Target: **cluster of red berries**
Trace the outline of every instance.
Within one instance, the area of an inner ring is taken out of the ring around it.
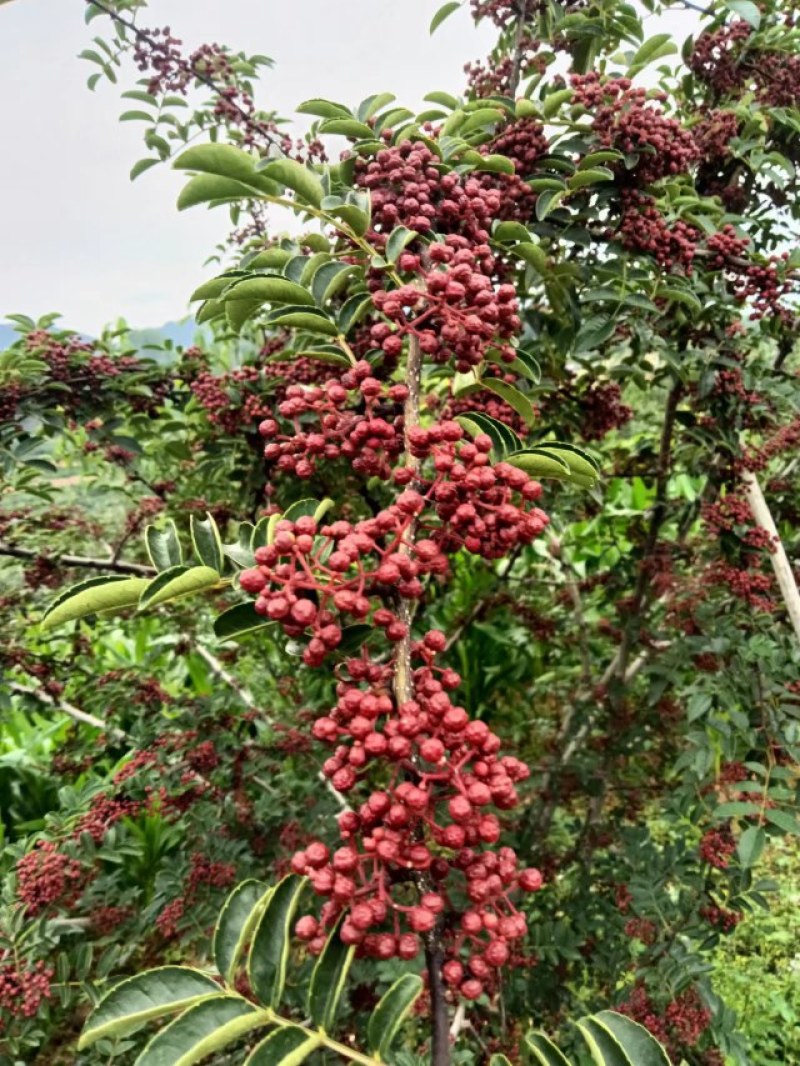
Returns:
[[[773,580],[769,575],[757,569],[758,563],[753,563],[749,560],[744,560],[741,567],[737,567],[720,559],[709,567],[705,579],[708,584],[725,588],[734,596],[748,604],[753,610],[771,613],[776,609],[776,603],[771,594],[773,590]]]
[[[721,1062],[715,1050],[701,1051],[697,1048],[701,1038],[710,1026],[711,1012],[704,1004],[695,988],[690,987],[667,1004],[666,1008],[660,1010],[656,1007],[642,984],[637,984],[626,999],[617,1009],[642,1025],[666,1047],[672,1061],[678,1063],[684,1060],[685,1052],[690,1051],[694,1060],[705,1066],[715,1066]]]
[[[190,862],[190,870],[187,882],[187,890],[190,895],[195,894],[201,886],[208,886],[223,889],[229,887],[236,878],[236,868],[233,864],[220,862],[211,860],[201,852],[196,852],[191,855]]]
[[[543,880],[537,869],[518,870],[515,852],[505,847],[496,854],[475,849],[499,841],[500,821],[487,807],[508,810],[517,804],[516,784],[529,776],[528,768],[514,757],[499,757],[500,740],[482,721],[472,720],[449,696],[461,682],[454,670],[435,666],[436,656],[446,648],[446,636],[434,629],[412,645],[412,657],[419,663],[411,678],[414,697],[397,707],[389,691],[394,668],[362,656],[345,662],[334,708],[314,724],[314,736],[336,747],[323,769],[337,789],[349,792],[357,785],[359,772],[374,758],[395,767],[385,788],[371,793],[358,809],[345,812],[338,818],[343,846],[332,854],[322,843],[312,843],[294,856],[292,870],[309,876],[314,892],[327,899],[319,920],[309,916],[299,921],[297,931],[315,953],[323,948],[326,933],[345,912],[342,938],[369,956],[414,958],[420,950],[419,938],[437,929],[446,937],[449,958],[443,970],[445,981],[469,999],[482,994],[484,979],[510,959],[510,942],[524,935],[525,923],[509,896],[516,890],[537,891]],[[418,902],[408,899],[407,885],[423,890]],[[450,920],[454,909],[461,914],[457,926]]]
[[[491,57],[485,62],[478,60],[464,65],[464,72],[467,77],[467,90],[473,98],[481,99],[497,95],[508,95],[513,89],[513,80],[517,67],[512,56],[505,55],[498,58]],[[517,74],[521,78],[526,78],[536,73],[544,73],[547,67],[547,57],[543,54],[539,54],[541,43],[526,34],[520,46],[520,61]]]
[[[519,20],[529,21],[545,6],[541,0],[470,0],[470,6],[473,19],[477,22],[488,17],[498,28],[503,29]]]
[[[800,417],[797,417],[784,426],[780,427],[766,442],[756,449],[749,450],[742,465],[747,469],[753,471],[764,470],[772,458],[783,453],[793,451],[800,446]]]
[[[743,917],[742,913],[738,911],[734,911],[722,908],[715,904],[700,908],[699,914],[707,923],[715,929],[725,934],[732,932],[741,921]]]
[[[797,56],[787,52],[757,47],[750,41],[756,30],[744,19],[735,19],[730,23],[701,34],[694,43],[689,65],[698,79],[712,89],[716,97],[724,98],[752,91],[758,100],[773,107],[795,107],[800,99],[800,61]]]
[[[702,160],[708,163],[718,163],[731,156],[731,142],[739,133],[740,121],[735,112],[722,109],[707,109],[700,122],[693,128],[692,133]]]
[[[634,189],[622,189],[620,195],[621,211],[618,231],[610,231],[609,236],[616,236],[626,249],[651,256],[668,271],[678,266],[688,275],[692,273],[699,235],[698,229],[680,220],[669,224],[651,196]]]
[[[213,114],[215,119],[241,130],[242,144],[265,151],[270,144],[278,144],[289,153],[293,147],[291,138],[280,133],[274,121],[263,117],[256,107],[248,86],[237,75],[233,57],[217,44],[203,44],[187,57],[180,48],[182,41],[172,35],[168,26],[162,29],[142,30],[136,37],[133,56],[138,69],[149,77],[147,89],[151,95],[175,94],[186,95],[189,89],[201,81],[213,90],[214,98]]]
[[[736,852],[736,843],[729,825],[718,829],[710,829],[705,832],[700,842],[699,853],[703,861],[718,869],[727,870],[731,856]]]
[[[387,321],[376,323],[371,330],[371,338],[390,356],[401,351],[404,336],[412,335],[417,338],[421,352],[434,362],[443,363],[452,359],[458,371],[467,371],[483,362],[487,346],[496,346],[507,361],[512,362],[516,356],[513,347],[508,343],[521,327],[515,287],[509,284],[494,285],[492,277],[496,270],[496,263],[488,244],[473,245],[465,238],[451,234],[444,243],[431,245],[426,255],[435,269],[423,270],[419,256],[409,252],[400,256],[400,270],[418,273],[421,283],[408,284],[393,290],[379,289],[373,293],[373,303]]]
[[[438,527],[430,526],[430,534],[439,549],[451,554],[463,547],[485,559],[500,559],[518,546],[531,543],[548,525],[548,515],[531,504],[541,497],[542,486],[516,467],[504,462],[491,464],[489,457],[492,445],[491,439],[481,433],[470,443],[456,444],[465,433],[457,423],[443,423],[428,430],[417,426],[408,433],[412,454],[420,458],[431,457],[436,474],[426,494],[440,523]]]
[[[0,1011],[16,1017],[31,1018],[36,1016],[43,1000],[51,998],[51,983],[55,972],[42,960],[31,965],[21,961],[20,963],[4,961],[8,958],[8,952],[4,952],[0,960]],[[4,1027],[0,1021],[0,1031]]]
[[[208,413],[210,422],[228,433],[235,433],[243,427],[251,427],[255,421],[269,413],[272,404],[263,394],[263,380],[261,370],[255,366],[249,365],[224,374],[215,374],[209,371],[200,372],[190,383],[191,391],[202,406]]]
[[[549,146],[542,122],[532,117],[525,117],[511,122],[488,143],[487,152],[503,155],[514,163],[516,174],[522,177],[531,177],[535,171],[537,163],[548,153]]]
[[[46,370],[28,383],[11,382],[5,386],[0,394],[0,417],[4,423],[25,417],[27,400],[31,401],[39,411],[44,401],[43,396],[49,385],[54,387],[55,399],[69,419],[85,419],[87,409],[96,410],[102,397],[115,380],[124,381],[123,374],[137,374],[137,384],[147,384],[149,392],[129,398],[133,408],[147,412],[159,404],[169,387],[169,376],[160,370],[147,368],[132,356],[109,356],[71,334],[54,334],[44,330],[35,330],[26,335],[23,342],[25,351],[46,365]]]
[[[293,384],[287,387],[284,398],[276,407],[283,421],[293,423],[294,433],[283,432],[277,418],[266,418],[259,425],[259,432],[267,441],[264,452],[265,458],[276,465],[278,470],[305,478],[313,476],[318,460],[346,459],[354,471],[364,477],[376,476],[385,480],[390,477],[392,464],[403,449],[401,408],[409,392],[404,385],[383,383],[372,376],[372,367],[362,360],[353,369],[338,377],[329,379],[322,386]],[[355,410],[357,403],[364,410]]]
[[[746,527],[751,525],[754,520],[748,501],[736,492],[730,492],[714,503],[708,503],[702,506],[701,516],[707,527],[714,533],[731,532],[737,527]]]
[[[573,104],[582,106],[592,113],[592,127],[601,144],[626,154],[638,156],[638,161],[630,170],[623,165],[618,168],[618,177],[646,185],[668,176],[686,173],[697,160],[699,153],[692,135],[677,120],[667,117],[661,108],[649,101],[664,102],[669,97],[664,93],[648,94],[647,89],[633,88],[629,78],[603,79],[596,71],[584,75],[574,74],[570,80],[573,91]]]
[[[80,862],[61,851],[54,841],[39,841],[34,849],[19,859],[16,866],[17,884],[17,896],[24,905],[27,916],[31,918],[37,917],[49,906],[57,903],[68,906],[79,894],[85,882],[85,872]]]
[[[296,523],[279,521],[272,545],[255,550],[257,567],[242,572],[239,581],[243,590],[257,595],[255,611],[279,623],[288,636],[297,638],[312,633],[303,655],[306,664],[317,667],[342,641],[342,619],[364,620],[372,614],[374,624],[382,627],[388,640],[395,642],[404,639],[408,629],[391,610],[375,611],[369,594],[393,587],[401,597],[418,597],[422,591],[420,575],[446,567],[446,561],[434,544],[428,553],[424,541],[416,545],[413,559],[404,547],[404,537],[415,514],[401,504],[357,524],[341,521],[319,528],[312,517],[299,518]]]
[[[633,409],[622,401],[622,389],[616,381],[591,381],[581,394],[580,399],[581,434],[586,441],[599,441],[610,432],[620,428],[632,419]]]
[[[441,173],[437,166],[439,159],[427,145],[421,142],[407,141],[398,145],[382,149],[370,160],[357,159],[353,181],[371,192],[372,222],[379,245],[397,225],[404,225],[424,235],[435,231],[440,234],[456,233],[476,241],[488,240],[491,223],[500,205],[500,194],[486,192],[477,178],[471,175],[464,178],[455,173]]]

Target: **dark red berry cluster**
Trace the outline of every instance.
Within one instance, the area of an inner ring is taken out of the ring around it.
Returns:
[[[699,153],[691,133],[682,127],[678,120],[666,116],[658,104],[667,101],[666,93],[648,93],[645,89],[633,87],[629,78],[604,79],[595,71],[585,75],[573,74],[570,80],[573,91],[573,104],[582,106],[592,114],[592,128],[602,145],[639,158],[632,168],[622,164],[616,169],[621,180],[646,185],[668,176],[686,173],[697,160]]]
[[[338,686],[336,707],[314,724],[314,736],[334,747],[334,754],[322,768],[335,787],[350,793],[365,767],[376,759],[393,768],[385,787],[371,793],[356,810],[344,812],[339,820],[343,847],[331,854],[323,844],[312,843],[296,854],[291,868],[309,876],[313,889],[328,900],[319,918],[302,918],[296,930],[315,952],[323,947],[326,933],[345,912],[342,937],[368,956],[414,958],[420,950],[419,938],[439,928],[446,940],[449,958],[442,971],[447,983],[467,998],[477,998],[494,971],[509,960],[512,942],[523,936],[527,925],[511,899],[515,890],[538,891],[543,881],[537,869],[518,870],[516,853],[506,847],[496,853],[476,849],[497,843],[501,832],[498,817],[486,808],[511,809],[518,801],[515,784],[528,777],[527,766],[510,756],[499,757],[500,740],[483,722],[471,719],[450,697],[461,681],[455,671],[437,665],[436,658],[446,647],[446,636],[434,629],[412,645],[414,698],[396,707],[389,690],[393,669],[364,656],[346,661]],[[408,891],[422,888],[416,903]]]
[[[703,861],[718,869],[727,869],[731,856],[736,852],[736,844],[730,826],[724,826],[718,829],[708,829],[700,841],[699,852]]]
[[[285,398],[276,406],[283,423],[292,426],[293,432],[288,432],[275,417],[260,422],[259,431],[267,441],[263,455],[281,471],[307,478],[314,474],[318,460],[346,459],[356,473],[364,477],[376,476],[385,480],[390,477],[392,465],[403,448],[401,411],[408,389],[400,384],[385,384],[373,377],[370,364],[362,361],[342,375],[328,379],[322,386],[290,384],[285,391]]]
[[[457,370],[467,371],[483,362],[487,346],[497,346],[506,361],[512,362],[516,356],[510,342],[521,326],[515,287],[508,284],[494,285],[492,279],[497,265],[488,244],[471,245],[465,238],[450,235],[443,244],[433,244],[426,253],[433,269],[423,269],[419,256],[408,252],[399,258],[401,270],[418,273],[420,283],[409,284],[393,290],[378,289],[373,295],[374,304],[387,321],[376,323],[371,330],[372,339],[390,356],[401,349],[404,338],[414,335],[423,354],[439,364],[453,359]]]
[[[36,1016],[43,1000],[51,999],[51,984],[55,971],[43,961],[32,963],[24,961],[9,961],[9,952],[4,952],[0,957],[0,1011],[15,1017],[31,1018]]]
[[[18,860],[16,867],[17,885],[17,896],[24,906],[26,914],[31,918],[38,917],[49,905],[58,904],[68,906],[79,894],[85,881],[85,872],[80,862],[61,851],[54,841],[43,840],[31,851]]]

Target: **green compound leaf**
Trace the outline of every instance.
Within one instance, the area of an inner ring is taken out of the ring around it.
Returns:
[[[532,426],[535,422],[535,414],[530,399],[514,386],[509,384],[502,380],[489,377],[481,379],[480,383],[483,388],[492,392],[503,400],[518,413],[528,426]]]
[[[595,1066],[633,1066],[620,1043],[614,1038],[612,1034],[603,1028],[590,1017],[588,1017],[575,1024],[587,1045]]]
[[[152,564],[159,572],[174,566],[180,565],[183,561],[183,555],[176,526],[173,520],[168,519],[160,529],[153,525],[149,525],[145,531],[145,540],[147,552]]]
[[[538,1032],[529,1032],[524,1039],[525,1047],[533,1057],[538,1066],[570,1066],[569,1062],[563,1054],[545,1034]]]
[[[212,174],[199,174],[190,179],[180,192],[177,201],[177,207],[180,211],[205,203],[213,206],[220,203],[254,197],[260,195],[276,195],[279,191],[279,187],[273,183],[266,181],[258,175],[254,174],[249,184]]]
[[[397,226],[390,234],[386,242],[385,251],[385,258],[390,263],[395,263],[404,249],[418,236],[417,232],[404,226]]]
[[[312,517],[315,522],[320,522],[324,515],[329,512],[334,505],[333,499],[327,497],[320,501],[314,498],[305,498],[292,504],[281,514],[280,518],[290,521],[295,522],[302,517]]]
[[[350,276],[358,268],[353,264],[334,262],[328,262],[319,267],[314,276],[312,284],[312,292],[314,300],[321,308],[346,285]]]
[[[419,976],[411,974],[403,974],[386,992],[373,1011],[367,1024],[368,1043],[372,1052],[385,1061],[392,1043],[422,990],[423,982]]]
[[[522,443],[516,433],[504,423],[481,412],[472,412],[468,415],[457,416],[456,421],[474,437],[482,433],[487,435],[492,439],[494,452],[498,460],[504,460],[508,454],[520,451],[522,447]]]
[[[140,595],[149,583],[149,579],[136,577],[130,578],[120,576],[92,578],[73,586],[60,595],[54,603],[49,607],[42,620],[42,628],[49,629],[65,623],[108,611],[122,610],[138,604]]]
[[[461,6],[460,0],[450,0],[439,8],[432,18],[429,29],[431,36],[443,22]]]
[[[612,1011],[601,1011],[592,1016],[592,1020],[599,1026],[610,1032],[623,1048],[632,1066],[669,1066],[670,1060],[663,1047],[643,1026],[622,1014]]]
[[[226,610],[214,620],[213,626],[214,634],[219,641],[234,640],[260,629],[267,628],[275,624],[268,617],[258,614],[255,610],[253,602],[246,602],[234,606]]]
[[[220,991],[218,983],[205,974],[187,967],[165,966],[142,973],[118,983],[106,994],[88,1017],[78,1044],[79,1052],[104,1037],[119,1037],[135,1030],[150,1021],[184,1009],[204,999],[218,996]]]
[[[207,514],[205,519],[199,519],[193,514],[190,519],[190,530],[193,547],[198,558],[204,565],[222,573],[224,565],[224,558],[223,547],[217,523],[211,515]]]
[[[222,994],[195,1004],[157,1033],[136,1060],[134,1066],[191,1066],[238,1039],[252,1029],[269,1024],[271,1017],[267,1012],[259,1010],[240,995]]]
[[[285,1025],[273,1032],[262,1041],[245,1061],[243,1066],[301,1066],[308,1056],[323,1043],[321,1036],[295,1025]]]
[[[261,173],[293,191],[300,200],[318,208],[325,194],[324,187],[318,175],[303,165],[291,159],[285,158],[270,161],[258,167]]]
[[[253,936],[248,965],[248,977],[255,995],[262,1004],[276,1008],[280,1002],[285,982],[292,923],[300,897],[306,886],[305,879],[293,874],[282,880],[273,890],[262,913]]]
[[[238,964],[271,892],[271,888],[263,882],[250,878],[236,886],[228,897],[219,915],[214,933],[213,944],[213,952],[218,971],[227,985],[232,985]]]
[[[307,309],[280,311],[270,317],[271,324],[278,325],[327,336],[336,336],[339,331],[335,323],[322,313],[314,309]]]
[[[229,198],[233,195],[240,196],[253,196],[274,195],[278,190],[273,181],[257,171],[255,159],[243,150],[227,144],[206,144],[194,146],[184,151],[174,162],[173,166],[177,169],[199,172],[203,179],[192,178],[181,195],[180,207],[187,207],[197,203]],[[235,194],[233,183],[237,183],[242,189]]]
[[[573,445],[555,441],[545,441],[538,445],[523,449],[519,452],[508,456],[507,461],[535,477],[551,477],[567,480],[583,488],[590,488],[596,481],[599,474],[599,468],[596,462],[588,453]]]
[[[164,602],[210,589],[219,585],[220,573],[211,567],[179,565],[165,570],[147,584],[139,599],[139,609],[150,608]]]
[[[351,118],[353,114],[343,105],[335,102],[320,98],[316,98],[305,101],[296,108],[297,113],[308,114],[324,118],[332,118],[336,117]]]
[[[663,33],[654,36],[644,41],[635,54],[628,69],[628,74],[632,77],[647,65],[657,59],[677,53],[677,47],[674,42],[671,34]]]
[[[354,955],[354,945],[344,945],[339,935],[342,922],[339,922],[331,934],[312,972],[308,995],[308,1012],[312,1020],[325,1031],[330,1032],[333,1027],[344,989],[346,980]]]
[[[554,478],[562,480],[568,480],[570,473],[570,469],[566,462],[558,456],[535,448],[529,448],[508,456],[506,461],[523,470],[532,477],[539,478]]]
[[[298,305],[313,305],[315,299],[310,292],[300,284],[278,276],[255,276],[236,281],[225,292],[225,299],[256,301],[260,304],[265,302]]]

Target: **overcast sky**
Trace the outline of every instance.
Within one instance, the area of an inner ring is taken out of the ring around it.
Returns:
[[[102,80],[93,94],[84,85],[93,67],[76,56],[105,25],[103,18],[85,26],[82,0],[17,0],[0,6],[0,127],[3,145],[0,172],[0,319],[12,311],[37,316],[52,310],[62,312],[64,324],[91,334],[120,314],[136,327],[155,326],[187,313],[186,296],[210,270],[201,264],[227,230],[225,210],[176,212],[174,204],[183,179],[166,166],[154,168],[132,184],[127,178],[131,165],[144,155],[141,123],[118,123],[124,104],[119,91],[132,87],[132,76],[117,88]],[[464,83],[463,64],[486,55],[494,35],[491,27],[474,28],[465,10],[455,14],[430,39],[427,25],[442,0],[348,0],[344,5],[315,0],[152,0],[146,25],[169,26],[190,48],[207,40],[271,56],[277,65],[262,77],[259,104],[288,116],[302,100],[321,95],[353,105],[371,93],[388,90],[413,109],[432,88],[458,92]],[[691,31],[691,16],[677,14],[671,17],[681,40]]]

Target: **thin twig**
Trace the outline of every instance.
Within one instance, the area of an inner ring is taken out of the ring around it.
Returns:
[[[51,555],[35,550],[18,547],[7,542],[0,541],[0,556],[29,560],[35,560],[44,556],[50,562],[69,567],[74,567],[142,576],[155,576],[156,570],[150,566],[113,559],[101,559],[67,554]]]

